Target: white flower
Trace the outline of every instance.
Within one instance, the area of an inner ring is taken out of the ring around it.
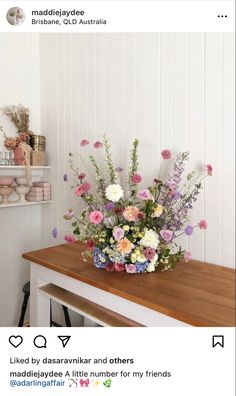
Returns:
[[[158,256],[156,253],[155,255],[151,261],[150,262],[146,270],[148,271],[146,272],[154,272],[158,264],[157,262],[158,258]]]
[[[106,198],[110,201],[114,202],[118,202],[122,197],[123,199],[124,194],[123,190],[119,184],[112,184],[107,187],[105,192]]]
[[[148,266],[146,270],[148,272],[154,272],[155,270],[155,264],[151,261]]]
[[[152,230],[146,230],[144,235],[142,239],[140,241],[140,245],[144,246],[145,247],[150,247],[156,249],[159,243],[159,239],[158,235],[155,231],[151,229]]]

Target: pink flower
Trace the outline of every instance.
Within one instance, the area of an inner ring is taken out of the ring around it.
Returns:
[[[116,263],[115,262],[114,267],[117,272],[121,272],[125,270],[125,268],[124,264],[120,263]]]
[[[91,184],[89,182],[85,182],[83,183],[77,187],[75,191],[75,195],[80,196],[83,194],[87,193],[91,188]]]
[[[151,248],[146,248],[144,251],[144,256],[145,256],[147,260],[151,260],[155,257],[156,253],[155,249]]]
[[[101,142],[97,141],[94,143],[94,148],[99,148],[103,147],[103,144]]]
[[[74,235],[70,235],[68,234],[64,236],[64,240],[68,243],[73,243],[77,241],[76,237]]]
[[[184,257],[183,255],[185,262],[186,262],[190,260],[191,260],[192,256],[190,252],[186,251],[184,253]]]
[[[134,206],[127,206],[124,211],[123,213],[123,217],[124,216],[126,220],[130,221],[134,221],[138,220],[138,216],[140,212],[138,208]]]
[[[206,167],[207,172],[209,176],[212,176],[213,170],[213,168],[211,164],[208,164],[204,167]]]
[[[201,230],[205,229],[203,230],[207,229],[207,225],[208,226],[206,221],[204,220],[200,220],[200,223],[199,221],[198,225]]]
[[[136,271],[136,266],[133,264],[127,264],[125,267],[127,273],[135,273]]]
[[[99,211],[92,211],[89,216],[89,218],[90,222],[96,225],[100,224],[103,220],[104,218],[103,214]]]
[[[137,195],[138,195],[138,198],[142,200],[153,200],[153,196],[152,195],[148,189],[142,189],[144,190],[140,190]]]
[[[88,249],[93,250],[95,246],[94,242],[92,242],[94,241],[90,239],[86,241],[88,242],[86,244]]]
[[[79,181],[80,180],[82,180],[86,177],[85,173],[80,173],[78,176]]]
[[[172,154],[170,150],[166,149],[164,149],[161,153],[163,159],[167,160],[171,158]]]
[[[142,176],[136,173],[133,174],[131,179],[132,183],[137,184],[141,182],[142,180]]]
[[[170,243],[173,237],[173,232],[169,230],[162,230],[160,233],[161,237],[166,241],[164,242]]]
[[[72,218],[75,214],[76,213],[72,210],[74,209],[68,209],[68,210],[64,216],[64,219],[69,220],[73,219]]]
[[[123,229],[119,227],[115,227],[113,230],[112,234],[116,241],[118,241],[124,237],[124,231]]]
[[[81,147],[88,145],[89,143],[89,141],[85,139],[83,139],[80,144],[80,146],[83,146]]]

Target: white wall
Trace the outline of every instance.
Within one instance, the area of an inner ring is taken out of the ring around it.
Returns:
[[[195,223],[204,217],[210,225],[206,232],[195,232],[189,241],[184,239],[184,244],[188,245],[195,259],[231,267],[234,265],[234,170],[234,34],[160,34],[44,34],[40,36],[41,64],[41,121],[42,129],[47,135],[51,163],[53,167],[54,195],[53,210],[48,215],[51,219],[44,231],[46,236],[53,225],[65,230],[66,225],[62,218],[64,211],[74,203],[71,190],[65,186],[61,177],[67,169],[67,154],[70,150],[74,152],[78,151],[80,140],[85,137],[91,140],[99,139],[105,131],[114,145],[116,162],[126,167],[128,163],[129,146],[134,136],[141,140],[140,167],[148,183],[157,175],[160,160],[159,151],[164,148],[169,148],[175,151],[188,150],[192,153],[188,168],[205,163],[212,163],[214,168],[214,177],[207,179],[205,191],[199,200],[193,213],[192,222]]]
[[[40,247],[41,243],[41,211],[39,206],[28,207],[0,208],[0,326],[15,326],[18,322],[23,296],[21,289],[25,282],[29,280],[29,265],[25,261],[21,259],[22,252],[36,249]],[[32,130],[38,133],[40,130],[40,91],[39,68],[39,44],[38,35],[23,33],[17,34],[13,33],[9,34],[0,33],[0,51],[1,55],[0,68],[0,107],[8,105],[21,103],[31,108],[31,126]],[[17,133],[8,121],[1,113],[0,118],[0,124],[4,125],[5,134],[13,136]],[[3,150],[3,139],[0,135],[0,151]]]

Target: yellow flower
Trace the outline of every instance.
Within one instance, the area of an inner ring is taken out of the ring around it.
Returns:
[[[128,232],[130,228],[129,225],[124,225],[123,227],[124,231],[127,231]]]
[[[135,253],[131,254],[131,259],[132,263],[135,263],[137,261],[137,257]]]
[[[162,214],[164,209],[162,205],[157,205],[154,210],[154,211],[152,215],[152,217],[158,217]]]
[[[129,254],[133,248],[133,244],[130,242],[128,238],[124,238],[122,239],[118,242],[117,247],[118,251],[123,254]]]

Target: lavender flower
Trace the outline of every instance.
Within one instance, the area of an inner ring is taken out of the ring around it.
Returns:
[[[56,227],[55,226],[52,230],[52,234],[53,238],[57,238],[58,234],[58,231]]]
[[[68,175],[66,174],[64,174],[63,177],[64,182],[67,182],[68,180]]]
[[[186,230],[184,230],[186,235],[188,236],[192,235],[193,231],[193,227],[189,225],[184,229]]]

